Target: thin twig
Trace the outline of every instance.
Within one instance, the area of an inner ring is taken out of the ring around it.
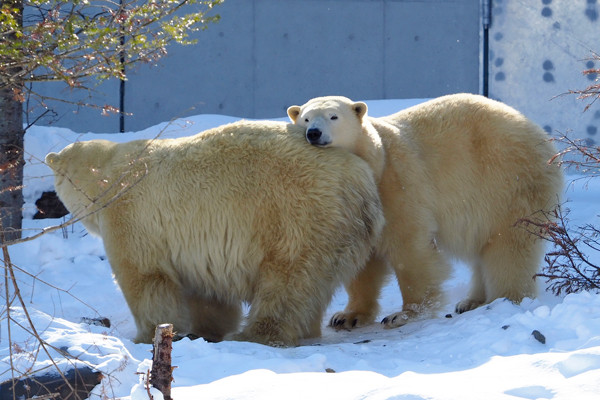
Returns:
[[[3,245],[2,249],[4,258],[5,268],[5,283],[6,303],[7,321],[10,321],[11,317],[10,312],[12,301],[10,301],[9,284],[8,273],[7,273],[9,261],[9,255],[7,247]],[[15,370],[13,362],[13,353],[12,344],[11,327],[9,322],[7,325],[8,341],[10,364],[12,383],[13,400],[16,400],[16,396],[14,388],[16,383],[15,381],[14,372]],[[4,236],[2,231],[0,228],[0,236],[3,243],[4,241]],[[0,219],[0,226],[2,226],[2,223]]]
[[[1,220],[0,222],[0,239],[2,242],[2,246],[5,264],[7,270],[10,275],[10,278],[15,294],[21,305],[24,313],[35,337],[36,338],[51,361],[53,359],[45,345],[45,341],[43,341],[37,331],[28,311],[24,301],[20,293],[20,290],[12,267],[12,263],[10,260],[10,255],[8,251],[8,244],[5,243],[4,238],[4,230]],[[74,389],[68,381],[56,363],[53,363],[58,373],[65,381],[68,387],[74,392]]]

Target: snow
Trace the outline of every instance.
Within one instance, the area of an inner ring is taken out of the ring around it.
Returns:
[[[233,342],[209,343],[202,340],[184,339],[173,344],[174,380],[172,393],[173,399],[395,399],[399,400],[488,399],[600,399],[600,295],[586,292],[558,297],[542,290],[537,299],[525,299],[519,306],[502,299],[462,315],[453,314],[453,306],[468,290],[469,271],[463,264],[455,263],[453,276],[445,285],[448,300],[443,312],[436,318],[414,322],[397,329],[385,330],[378,324],[350,331],[336,331],[324,325],[322,338],[305,341],[296,348],[273,348],[253,343]],[[114,281],[100,240],[89,235],[80,224],[75,225],[8,248],[30,319],[47,344],[47,351],[64,371],[75,363],[61,356],[66,353],[77,358],[76,364],[91,366],[105,374],[102,383],[94,389],[91,398],[149,399],[143,375],[150,369],[151,345],[133,343],[135,326],[122,294]],[[58,224],[62,220],[32,220],[35,201],[43,191],[52,189],[53,177],[42,161],[46,153],[59,150],[72,141],[102,137],[117,141],[127,141],[135,138],[174,137],[189,134],[238,119],[226,116],[202,115],[125,134],[81,134],[58,128],[32,127],[26,134],[27,158],[25,188],[26,204],[24,225],[28,234],[34,234],[46,227]],[[53,368],[45,351],[33,340],[23,307],[15,300],[9,310],[2,306],[0,341],[0,382],[11,378],[7,314],[27,330],[12,322],[10,327],[15,375],[27,371],[51,372]],[[600,182],[571,175],[566,195],[574,224],[598,223]],[[401,309],[401,298],[396,283],[390,280],[381,297],[381,317]],[[422,100],[386,101],[368,101],[371,116],[384,115],[417,103]],[[346,293],[340,288],[328,309],[326,318],[346,305]],[[82,318],[110,318],[110,328],[83,323]],[[155,399],[163,398],[159,393],[150,389]]]

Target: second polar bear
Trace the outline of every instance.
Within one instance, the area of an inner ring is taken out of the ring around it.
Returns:
[[[545,132],[513,108],[478,95],[456,94],[438,98],[381,118],[368,117],[367,104],[336,96],[315,98],[303,105],[289,107],[288,114],[293,122],[306,128],[306,137],[311,144],[322,147],[342,147],[360,156],[371,166],[377,181],[386,221],[382,237],[365,269],[348,285],[349,301],[345,310],[332,316],[331,326],[349,328],[372,322],[378,311],[378,297],[386,275],[387,265],[392,265],[403,296],[403,309],[383,319],[382,323],[389,328],[403,325],[412,318],[434,312],[444,303],[441,286],[449,274],[449,256],[461,259],[472,266],[473,274],[470,293],[455,306],[458,313],[467,311],[498,298],[507,298],[516,302],[536,294],[535,276],[542,258],[545,245],[524,229],[515,225],[519,219],[556,204],[563,185],[562,171],[548,162],[556,152]]]

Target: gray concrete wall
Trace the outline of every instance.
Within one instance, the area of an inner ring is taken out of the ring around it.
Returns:
[[[126,111],[133,114],[127,117],[126,130],[138,130],[173,118],[197,114],[215,113],[250,118],[284,117],[288,105],[302,103],[315,96],[338,94],[356,99],[419,98],[433,97],[454,92],[479,92],[480,7],[478,0],[228,0],[214,11],[221,15],[221,21],[197,35],[198,44],[194,46],[173,46],[168,49],[169,54],[155,67],[142,66],[130,73],[126,88]],[[81,110],[76,115],[69,108],[61,108],[57,125],[69,127],[77,131],[118,132],[117,116],[101,117],[96,110]],[[118,85],[108,83],[100,87],[101,96],[95,95],[101,104],[118,105]]]

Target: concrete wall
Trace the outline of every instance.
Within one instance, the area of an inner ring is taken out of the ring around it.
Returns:
[[[595,103],[588,112],[583,112],[586,102],[577,99],[575,95],[562,95],[571,90],[583,89],[594,82],[598,77],[594,75],[583,76],[582,70],[600,67],[600,62],[591,60],[592,52],[600,53],[600,6],[596,0],[494,0],[493,5],[490,38],[490,96],[516,107],[551,133],[557,135],[569,134],[573,137],[585,138],[589,144],[600,143],[600,103]]]
[[[288,105],[302,103],[315,96],[338,94],[361,100],[396,98],[427,98],[460,91],[479,93],[480,0],[227,0],[214,10],[221,15],[221,22],[198,34],[198,44],[190,47],[173,46],[168,49],[170,54],[153,67],[143,66],[130,73],[126,88],[126,111],[134,115],[126,117],[126,130],[138,130],[173,118],[204,113],[212,113],[251,118],[285,117]],[[56,125],[69,127],[80,132],[118,132],[117,116],[100,117],[97,110],[81,110],[74,114],[71,108],[61,108]],[[94,94],[94,99],[102,104],[118,105],[118,85],[111,82],[100,87],[100,94]],[[55,85],[44,89],[52,91],[59,87]]]

